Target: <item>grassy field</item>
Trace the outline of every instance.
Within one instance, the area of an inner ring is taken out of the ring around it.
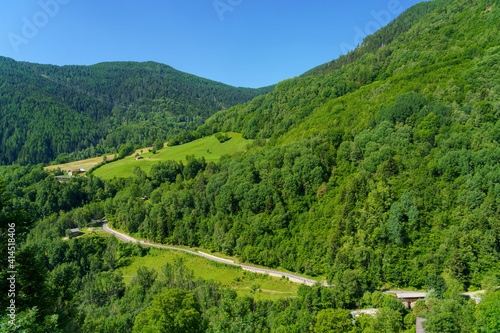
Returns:
[[[98,158],[94,158],[83,160],[72,162],[66,164],[62,164],[49,166],[44,168],[46,170],[54,170],[58,168],[62,170],[67,171],[77,169],[84,169],[88,171],[90,169],[103,161],[103,157],[96,157]],[[114,156],[115,155],[109,155],[108,154],[107,159],[111,160]]]
[[[155,154],[148,152],[148,148],[141,149],[137,151],[144,159],[135,161],[135,153],[131,156],[129,156],[124,159],[110,163],[96,170],[94,174],[99,177],[105,179],[110,179],[114,177],[131,177],[136,166],[139,166],[144,172],[149,173],[151,166],[159,162],[168,160],[185,161],[186,155],[193,155],[197,158],[204,157],[207,162],[219,160],[221,156],[228,154],[233,154],[240,151],[244,151],[246,147],[251,141],[242,138],[241,134],[235,133],[227,133],[232,139],[221,144],[214,136],[206,137],[183,145],[171,147],[165,147]]]
[[[162,249],[151,249],[149,254],[144,257],[135,257],[128,266],[122,267],[116,270],[123,274],[125,281],[128,285],[136,274],[138,268],[142,266],[150,268],[154,268],[159,272],[166,263],[172,264],[181,260],[186,267],[193,270],[195,277],[201,277],[207,280],[214,280],[219,282],[224,286],[234,289],[239,296],[248,295],[252,295],[255,299],[262,300],[266,300],[296,296],[299,284],[293,283],[285,279],[276,278],[265,275],[252,273],[244,271],[238,267],[221,264],[187,253]],[[256,292],[252,293],[252,288],[256,289]]]

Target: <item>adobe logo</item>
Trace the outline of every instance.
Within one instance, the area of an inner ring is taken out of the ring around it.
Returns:
[[[28,44],[30,40],[36,37],[40,30],[48,24],[51,18],[53,18],[59,13],[61,6],[68,4],[71,0],[40,0],[38,4],[42,10],[36,12],[31,18],[23,17],[21,20],[23,24],[20,35],[13,32],[8,33],[7,37],[16,53],[20,51],[19,47],[24,44],[24,45]]]

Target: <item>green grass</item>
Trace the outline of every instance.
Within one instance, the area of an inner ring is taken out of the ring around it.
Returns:
[[[142,155],[139,150],[135,152],[145,159],[136,161],[135,154],[118,161],[110,163],[96,170],[93,174],[104,179],[110,179],[115,177],[131,177],[136,166],[139,166],[142,170],[148,174],[154,164],[167,160],[184,161],[187,155],[193,155],[197,158],[204,157],[207,162],[219,160],[223,155],[230,155],[245,150],[248,144],[253,141],[242,138],[241,134],[235,133],[227,133],[232,139],[221,144],[214,136],[205,137],[183,145],[163,148],[155,154],[148,152],[148,148],[142,148]]]
[[[223,253],[217,252],[213,252],[205,248],[191,247],[181,245],[163,244],[157,244],[160,245],[167,245],[182,249],[190,250],[195,252],[199,251],[221,258],[231,260],[239,264],[243,264],[247,266],[258,268],[269,269],[269,267],[258,265],[252,263],[240,261],[237,256],[230,256]],[[326,281],[326,275],[312,276],[288,270],[281,267],[272,268],[281,272],[288,273],[310,279],[321,281]],[[147,239],[142,237],[139,233],[129,233],[125,230],[115,227],[111,221],[109,224],[110,228],[121,233],[126,234],[135,239],[140,241],[151,242],[151,241]]]
[[[185,266],[194,272],[195,277],[200,277],[207,280],[214,280],[219,282],[225,287],[234,289],[239,296],[250,295],[259,300],[267,300],[297,296],[297,291],[300,284],[292,283],[285,279],[281,279],[260,274],[255,274],[244,271],[238,267],[221,264],[187,253],[176,251],[161,249],[151,249],[148,255],[144,257],[133,257],[129,266],[121,267],[116,270],[123,274],[125,283],[128,285],[136,274],[138,268],[142,266],[155,269],[159,272],[166,263],[172,263],[182,260]],[[252,295],[252,286],[258,285],[259,290]]]
[[[54,170],[58,168],[67,171],[75,169],[82,169],[89,170],[103,161],[103,157],[95,157],[97,158],[92,158],[78,161],[72,162],[66,164],[62,164],[49,166],[44,168],[44,170]],[[109,155],[108,154],[107,159],[111,160],[114,156],[115,155]],[[67,176],[67,172],[66,174],[63,176]]]

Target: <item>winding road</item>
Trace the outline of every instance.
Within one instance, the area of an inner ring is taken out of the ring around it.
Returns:
[[[102,227],[103,231],[114,235],[118,238],[125,242],[132,243],[138,243],[145,246],[167,249],[172,250],[182,251],[205,258],[212,261],[233,266],[241,267],[243,270],[259,274],[264,274],[280,278],[284,277],[293,282],[311,286],[319,282],[315,280],[306,278],[296,275],[282,272],[274,270],[254,267],[236,263],[232,260],[224,259],[199,251],[197,252],[171,246],[160,245],[138,240],[123,233],[121,233],[112,229],[105,223]],[[329,285],[325,282],[320,282],[324,287]]]
[[[284,277],[293,282],[303,284],[310,286],[314,285],[319,282],[324,286],[330,287],[326,282],[305,278],[297,275],[269,269],[259,268],[236,263],[232,260],[220,258],[200,251],[197,252],[177,247],[154,244],[148,242],[140,241],[123,233],[114,230],[108,227],[107,223],[103,223],[102,230],[115,236],[125,242],[132,243],[138,243],[144,246],[147,246],[172,250],[181,251],[205,258],[212,261],[233,266],[241,267],[243,270],[259,274],[264,274],[279,278]],[[395,294],[400,298],[424,298],[427,293],[399,290],[383,290],[382,293]],[[475,300],[477,304],[481,301],[481,295],[486,291],[483,290],[469,293],[463,293],[462,295]]]

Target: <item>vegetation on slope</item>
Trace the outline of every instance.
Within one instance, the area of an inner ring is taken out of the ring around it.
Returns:
[[[106,156],[106,160],[112,160],[114,157],[114,155],[104,155],[104,156],[71,162],[62,164],[52,165],[43,168],[46,170],[57,172],[62,171],[60,172],[66,171],[83,169],[87,171],[98,165],[103,162],[105,156]]]
[[[497,30],[498,14],[494,1],[478,1],[471,4],[445,3],[416,23],[406,32],[398,36],[391,44],[378,48],[376,52],[368,52],[361,59],[327,74],[287,80],[278,84],[272,93],[256,98],[250,102],[217,113],[196,131],[204,134],[222,131],[232,131],[241,132],[245,138],[270,138],[272,144],[286,133],[298,127],[298,131],[284,137],[290,142],[304,136],[311,136],[333,127],[362,130],[369,125],[373,126],[381,109],[390,105],[396,97],[411,91],[418,92],[433,100],[443,101],[446,106],[452,107],[454,101],[457,106],[474,105],[478,102],[470,99],[475,95],[494,93],[495,71],[488,66],[495,65],[495,48],[498,44]]]
[[[66,66],[62,67],[16,62],[7,58],[0,58],[0,164],[24,163],[47,163],[58,158],[58,163],[99,156],[105,153],[117,152],[122,144],[129,143],[140,146],[150,146],[157,140],[164,140],[182,131],[194,129],[215,112],[248,100],[260,94],[270,91],[272,87],[258,89],[236,88],[177,71],[168,66],[155,63],[107,63],[90,66]]]
[[[438,6],[382,48],[330,73],[284,81],[271,93],[217,114],[195,132],[204,135],[220,132],[240,131],[247,138],[259,139],[249,151],[210,164],[193,157],[185,166],[175,162],[164,163],[148,175],[141,171],[126,179],[103,180],[93,176],[60,184],[36,167],[9,167],[4,173],[7,183],[6,191],[14,197],[3,214],[24,210],[43,220],[32,230],[21,258],[20,276],[36,276],[40,293],[29,293],[30,281],[20,281],[21,309],[27,311],[34,305],[44,309],[41,319],[53,313],[60,315],[58,323],[86,332],[178,330],[190,324],[194,331],[305,332],[399,332],[414,330],[415,314],[429,318],[428,332],[473,332],[498,331],[498,276],[500,272],[500,164],[499,44],[500,8],[497,0],[439,2]],[[274,302],[256,302],[224,290],[207,281],[197,281],[181,267],[166,268],[162,274],[143,269],[137,284],[125,289],[121,278],[112,272],[117,251],[132,251],[108,244],[90,244],[91,240],[63,243],[60,239],[65,230],[95,217],[111,217],[118,228],[156,242],[202,247],[237,257],[241,260],[313,275],[326,275],[336,288],[299,288],[298,298]],[[429,289],[428,299],[409,313],[397,301],[367,290],[390,286]],[[361,318],[353,325],[345,310],[364,306],[381,308],[378,316]],[[480,305],[459,296],[462,291],[482,288],[489,290]],[[60,278],[62,272],[68,272],[68,279]],[[59,290],[69,291],[62,294],[48,292]],[[173,317],[187,320],[166,320]]]
[[[115,177],[131,177],[137,172],[136,168],[149,175],[153,167],[161,162],[172,161],[187,163],[187,158],[192,156],[197,159],[203,158],[205,162],[215,162],[225,155],[232,155],[243,151],[253,142],[242,138],[241,134],[235,133],[227,133],[231,139],[225,142],[221,143],[213,136],[206,137],[183,145],[171,147],[165,147],[154,154],[147,148],[140,149],[137,153],[123,159],[105,165],[95,170],[93,174],[103,179],[109,179]],[[140,160],[135,160],[137,154],[144,158]]]
[[[361,45],[347,54],[335,59],[328,63],[319,66],[306,72],[302,76],[325,74],[331,73],[347,65],[359,60],[366,54],[375,54],[379,48],[389,45],[395,39],[402,34],[408,31],[413,25],[417,23],[425,16],[437,8],[445,2],[449,2],[449,0],[437,0],[419,3],[407,10],[386,26],[373,34],[365,37]]]
[[[180,251],[161,250],[151,249],[146,256],[136,256],[131,258],[130,265],[120,267],[117,271],[123,274],[125,283],[130,284],[136,277],[138,271],[145,267],[159,271],[168,263],[174,266],[183,265],[188,269],[193,271],[194,278],[200,278],[219,282],[224,287],[231,288],[240,296],[252,296],[257,300],[276,300],[291,297],[296,297],[299,284],[291,282],[285,279],[281,279],[260,274],[247,272],[237,267],[217,263]]]

